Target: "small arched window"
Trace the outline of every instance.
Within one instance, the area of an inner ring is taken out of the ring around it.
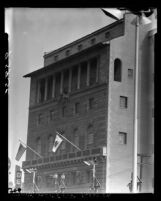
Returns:
[[[122,71],[122,67],[121,60],[117,58],[117,59],[114,60],[114,81],[122,82],[121,81],[121,76],[122,72],[120,71]]]

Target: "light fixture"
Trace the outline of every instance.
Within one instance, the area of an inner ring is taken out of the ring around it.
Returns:
[[[82,161],[87,165],[90,166],[91,165],[90,162],[86,161]]]

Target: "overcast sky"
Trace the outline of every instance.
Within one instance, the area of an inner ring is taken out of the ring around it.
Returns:
[[[18,163],[15,158],[19,145],[19,139],[26,143],[27,136],[28,118],[29,97],[30,83],[30,78],[23,78],[24,75],[43,67],[43,58],[44,52],[48,52],[56,49],[82,37],[99,29],[115,21],[108,17],[98,8],[91,9],[89,8],[69,9],[65,8],[60,9],[54,8],[47,9],[43,8],[8,8],[5,13],[5,26],[6,30],[9,34],[9,64],[10,68],[9,81],[10,82],[9,89],[9,142],[8,146],[9,152],[9,157],[11,160],[11,170],[10,180],[14,181],[14,173],[16,164],[21,166],[23,161],[25,160],[25,153]]]

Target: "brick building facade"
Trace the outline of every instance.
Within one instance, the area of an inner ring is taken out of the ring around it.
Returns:
[[[130,180],[132,169],[133,136],[134,110],[134,78],[135,56],[135,26],[131,23],[136,16],[127,13],[123,19],[109,25],[63,47],[44,55],[44,67],[23,77],[31,77],[28,129],[27,144],[43,156],[41,159],[31,151],[27,149],[26,159],[23,163],[22,167],[25,173],[24,188],[28,191],[32,191],[32,175],[25,170],[36,166],[37,170],[36,177],[36,182],[41,192],[54,192],[57,188],[57,184],[61,179],[61,175],[65,174],[65,192],[74,193],[89,193],[92,182],[92,166],[87,166],[84,161],[96,160],[96,176],[100,184],[99,193],[105,193],[108,185],[109,192],[129,192],[127,185]],[[53,144],[56,134],[57,130],[68,139],[78,146],[81,150],[80,152],[66,141],[63,142],[56,153],[51,152]],[[147,32],[144,32],[141,42],[145,39]],[[56,173],[58,176],[57,183],[54,177]],[[147,78],[141,73],[142,79]],[[149,119],[144,121],[150,121]]]

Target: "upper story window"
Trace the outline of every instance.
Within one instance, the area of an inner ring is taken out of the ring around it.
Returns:
[[[55,111],[54,110],[50,110],[49,113],[49,119],[52,120],[53,120],[55,115]]]
[[[128,106],[128,98],[124,96],[120,96],[120,108],[127,108]]]
[[[75,114],[81,113],[80,112],[80,103],[76,102],[78,103],[75,103]]]
[[[87,145],[93,144],[94,140],[94,132],[93,125],[89,124],[87,128]]]
[[[69,89],[69,69],[68,69],[64,71],[63,78],[64,78],[63,81],[63,93],[67,94]]]
[[[78,77],[78,66],[73,66],[72,71],[72,76],[71,87],[71,91],[73,91],[77,90],[77,85],[78,81],[77,83]]]
[[[90,73],[89,84],[92,85],[96,83],[97,81],[97,58],[94,58],[90,60]]]
[[[127,133],[123,132],[119,132],[119,144],[123,144],[121,145],[126,144],[127,144]]]
[[[69,56],[70,54],[70,50],[67,50],[66,52],[66,56]]]
[[[37,153],[41,154],[41,138],[39,136],[36,140],[36,149]],[[37,155],[36,154],[36,156],[37,156]]]
[[[81,63],[81,67],[80,65],[81,69],[80,82],[80,88],[82,88],[86,86],[87,80],[86,82],[87,78],[87,62],[85,62]]]
[[[54,58],[55,61],[58,61],[59,56],[57,55],[55,55]]]
[[[92,97],[93,98],[89,98],[89,108],[88,106],[89,110],[94,108],[94,98]]]
[[[79,51],[82,50],[82,46],[83,47],[81,43],[79,46],[78,44],[78,49]]]
[[[52,151],[54,140],[53,136],[51,134],[48,138],[48,152],[51,153]]]
[[[52,90],[53,80],[53,76],[49,76],[47,79],[47,99],[51,99],[52,97]]]
[[[58,97],[60,94],[60,89],[61,77],[61,73],[59,72],[60,73],[56,73],[55,78],[55,97]]]
[[[68,107],[64,106],[62,108],[62,117],[65,117],[67,112],[67,108]]]
[[[92,38],[91,41],[91,45],[95,44],[96,40],[96,38]]]
[[[39,83],[40,86],[39,87],[40,91],[38,92],[40,92],[39,97],[39,102],[43,102],[45,99],[45,79],[44,78],[40,80]]]
[[[121,60],[117,58],[117,59],[114,60],[114,81],[122,82],[121,81],[121,75],[122,77],[121,73],[122,74],[121,70],[122,72],[122,67]]]
[[[128,76],[129,78],[133,78],[133,69],[128,69]]]
[[[73,131],[73,141],[76,146],[79,146],[79,137],[78,128],[75,128]],[[77,148],[73,147],[73,151],[77,150],[75,149]]]
[[[41,124],[43,119],[43,115],[41,114],[38,115],[37,124],[40,125]]]

